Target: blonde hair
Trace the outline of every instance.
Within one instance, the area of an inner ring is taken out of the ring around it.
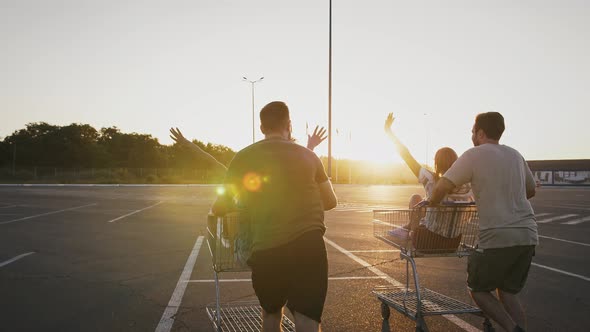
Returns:
[[[434,158],[435,166],[435,180],[438,180],[452,165],[458,158],[457,153],[451,148],[447,147],[443,147],[437,151]]]

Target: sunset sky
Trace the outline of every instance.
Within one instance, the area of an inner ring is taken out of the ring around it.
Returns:
[[[169,145],[168,128],[177,125],[188,137],[241,149],[251,143],[251,89],[241,78],[266,78],[256,85],[256,136],[260,139],[258,109],[273,100],[285,100],[291,109],[294,136],[304,145],[306,124],[328,126],[328,1],[292,0],[86,1],[0,0],[0,113],[0,139],[30,122],[46,121],[53,124],[88,123],[95,127],[116,126],[125,132],[149,133]],[[381,127],[389,111],[397,117],[394,129],[420,162],[431,161],[437,147],[451,146],[461,153],[471,146],[470,131],[476,113],[497,110],[505,116],[507,129],[501,142],[519,149],[527,160],[590,158],[590,6],[588,1],[393,1],[389,0],[333,1],[333,127],[341,133],[333,136],[333,156],[379,161],[398,161]],[[316,152],[327,155],[326,142]]]

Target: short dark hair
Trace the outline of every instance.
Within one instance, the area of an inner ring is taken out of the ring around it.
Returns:
[[[265,130],[270,131],[276,131],[282,129],[288,122],[290,118],[289,115],[289,110],[287,106],[284,102],[280,101],[273,101],[264,106],[260,112],[260,118],[261,124]]]
[[[476,116],[475,123],[474,127],[475,131],[482,129],[488,138],[496,140],[499,140],[503,133],[505,129],[504,119],[502,115],[498,112],[487,112],[485,113],[481,113]]]

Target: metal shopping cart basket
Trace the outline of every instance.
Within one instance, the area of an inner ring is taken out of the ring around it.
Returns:
[[[206,306],[206,310],[215,331],[262,331],[261,307],[257,301],[244,301],[225,303],[220,303],[220,291],[219,274],[223,272],[246,272],[250,270],[245,261],[247,256],[247,240],[249,228],[248,221],[238,213],[232,213],[222,217],[217,217],[211,214],[208,217],[207,231],[208,229],[207,243],[212,257],[216,294],[216,302]],[[287,317],[283,315],[282,330],[286,332],[295,332],[294,323]]]
[[[415,258],[439,257],[461,257],[468,256],[475,249],[478,242],[478,216],[476,206],[471,204],[457,204],[437,207],[426,207],[408,210],[373,210],[373,217],[374,236],[399,249],[402,260],[406,260],[406,281],[404,286],[379,286],[372,291],[381,302],[381,311],[383,320],[382,331],[390,331],[389,326],[390,306],[416,322],[416,331],[428,331],[424,317],[435,315],[460,314],[468,313],[483,316],[481,310],[473,305],[467,304],[434,291],[420,286],[418,273],[415,262]],[[483,322],[484,331],[494,331],[487,316]],[[411,265],[414,285],[411,285],[409,267]]]

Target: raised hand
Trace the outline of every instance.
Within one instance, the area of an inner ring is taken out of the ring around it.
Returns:
[[[170,134],[171,132],[170,138],[175,142],[182,146],[187,148],[194,153],[194,155],[200,158],[213,165],[220,170],[227,171],[227,167],[214,158],[214,157],[202,149],[197,145],[186,139],[178,128],[170,128]]]
[[[188,139],[186,139],[178,128],[170,128],[170,134],[171,132],[170,138],[175,142],[181,145],[186,146],[192,144]]]
[[[386,133],[390,133],[392,132],[391,127],[395,119],[393,116],[393,113],[389,113],[384,124],[384,129]]]
[[[323,127],[316,126],[312,135],[308,135],[308,139],[307,148],[313,151],[315,147],[316,147],[327,138],[326,131],[327,130]]]

